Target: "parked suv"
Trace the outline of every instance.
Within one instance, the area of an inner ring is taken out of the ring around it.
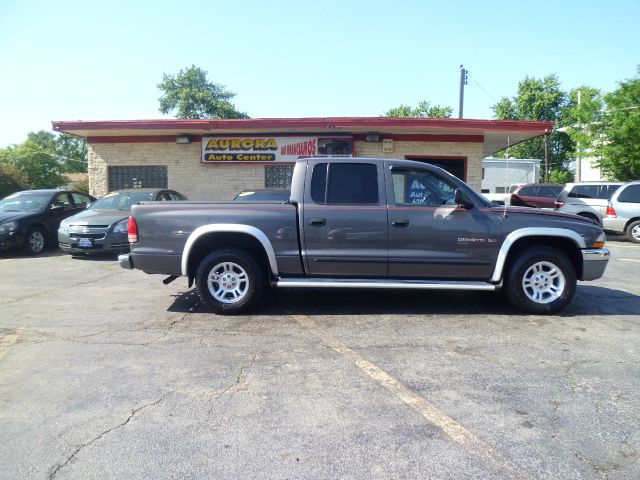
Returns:
[[[554,184],[547,184],[541,183],[539,184],[530,184],[522,185],[516,188],[511,195],[510,205],[515,206],[527,206],[539,208],[555,208],[556,199],[562,190],[564,185]]]
[[[605,230],[617,233],[625,233],[630,240],[635,243],[640,243],[640,181],[634,181],[620,187],[615,191],[610,200],[604,217],[602,223]]]
[[[575,214],[588,218],[598,224],[602,225],[602,218],[606,213],[608,202],[613,194],[624,182],[587,182],[583,183],[567,183],[555,202],[555,209],[561,212]]]

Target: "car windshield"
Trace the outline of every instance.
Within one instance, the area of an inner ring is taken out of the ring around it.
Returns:
[[[133,204],[142,201],[152,201],[155,196],[155,192],[138,192],[133,191],[129,192],[113,192],[105,195],[94,203],[91,207],[91,209],[98,210],[129,210]]]
[[[16,193],[6,197],[0,201],[0,211],[5,212],[9,211],[26,212],[42,212],[47,206],[51,198],[51,193]]]

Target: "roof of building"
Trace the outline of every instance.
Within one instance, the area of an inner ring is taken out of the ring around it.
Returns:
[[[483,143],[483,155],[487,156],[516,144],[551,132],[554,122],[535,122],[511,120],[488,120],[437,118],[378,117],[312,117],[304,118],[200,119],[104,120],[52,121],[53,130],[88,138],[89,142],[102,142],[171,141],[177,134],[194,136],[193,140],[199,140],[202,135],[241,133],[252,134],[319,134],[324,135],[351,134],[355,136],[376,133],[393,139]]]

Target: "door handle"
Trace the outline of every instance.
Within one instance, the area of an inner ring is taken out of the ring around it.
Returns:
[[[309,221],[309,225],[312,226],[321,227],[326,225],[326,219],[324,218],[314,217],[316,218],[311,218]]]
[[[391,225],[398,228],[405,228],[409,226],[410,222],[408,219],[392,219],[391,221]]]

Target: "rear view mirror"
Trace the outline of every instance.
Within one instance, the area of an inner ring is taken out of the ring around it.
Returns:
[[[470,199],[465,190],[461,188],[456,188],[455,190],[454,199],[455,203],[462,208],[469,209],[473,208],[473,203]]]

